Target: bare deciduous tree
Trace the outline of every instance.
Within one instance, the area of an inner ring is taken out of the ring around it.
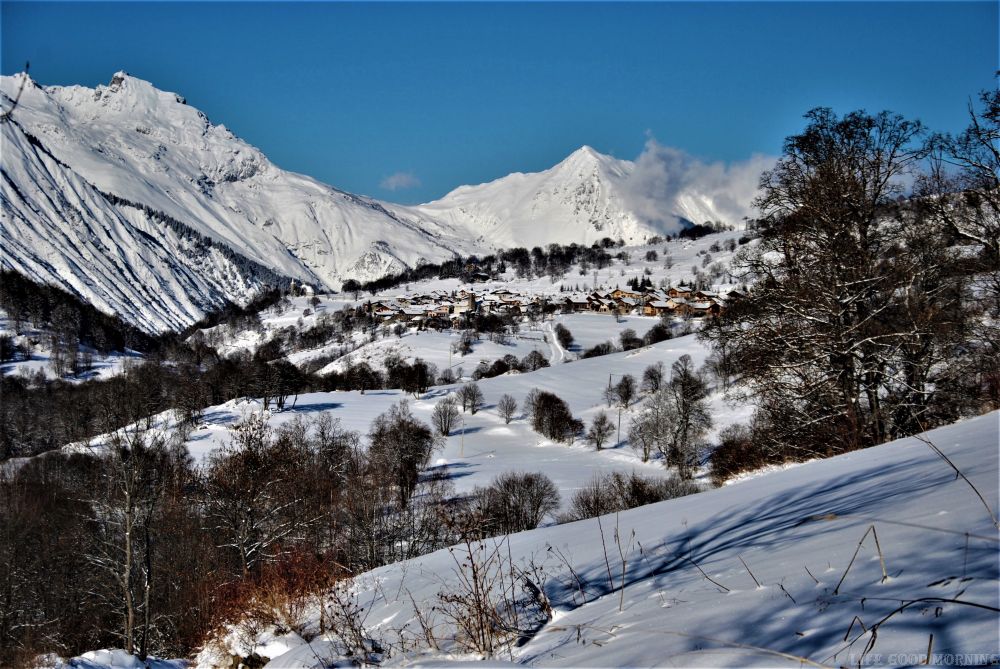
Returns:
[[[500,417],[504,419],[505,423],[509,424],[513,419],[516,414],[518,406],[514,397],[508,394],[504,394],[499,400],[497,406],[497,410]]]
[[[658,391],[663,383],[664,375],[663,362],[657,362],[656,364],[648,366],[643,372],[642,385],[642,391],[650,394]]]
[[[459,391],[459,397],[462,402],[462,408],[464,412],[467,408],[473,416],[482,406],[484,399],[483,393],[475,382],[468,382]]]
[[[589,429],[586,434],[586,438],[587,442],[595,446],[596,450],[601,450],[614,431],[614,427],[612,423],[605,412],[601,410],[594,418]]]
[[[507,534],[532,529],[538,526],[545,516],[559,509],[560,497],[558,490],[552,480],[543,474],[533,473],[508,472],[500,475],[487,488],[477,488],[473,495],[473,511],[482,521],[485,535]]]
[[[784,154],[774,169],[762,175],[758,244],[742,248],[734,261],[735,275],[754,284],[749,295],[730,304],[723,316],[703,329],[703,336],[725,352],[739,377],[743,393],[752,397],[760,408],[758,425],[771,425],[770,439],[777,449],[808,454],[828,454],[876,444],[917,430],[918,419],[929,412],[934,392],[932,376],[937,364],[953,349],[963,321],[963,281],[939,221],[900,201],[904,181],[912,176],[927,153],[920,124],[885,111],[873,116],[860,111],[839,117],[827,108],[809,111],[806,131],[786,139]]]
[[[111,598],[122,619],[120,634],[125,649],[131,654],[137,653],[143,658],[147,655],[152,614],[150,599],[154,576],[154,565],[152,545],[154,532],[153,519],[163,489],[167,455],[162,436],[135,429],[116,431],[108,445],[108,451],[102,463],[101,486],[92,500],[95,510],[91,521],[94,528],[94,542],[86,558],[94,567],[105,574],[114,585],[116,592]]]
[[[441,436],[448,436],[461,415],[457,405],[457,400],[454,395],[450,395],[445,398],[436,404],[432,413],[432,421],[436,429]]]
[[[635,398],[636,390],[635,378],[630,375],[626,374],[619,381],[615,386],[615,394],[619,403],[622,408],[627,408]]]

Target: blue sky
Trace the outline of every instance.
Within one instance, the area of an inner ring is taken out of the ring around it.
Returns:
[[[583,143],[623,158],[636,158],[649,134],[704,160],[739,161],[755,153],[778,154],[784,137],[801,129],[803,112],[820,104],[840,111],[892,109],[938,130],[961,130],[970,96],[997,83],[992,75],[998,66],[998,3],[753,2],[489,4],[179,3],[33,3],[2,2],[2,72],[11,75],[30,59],[32,76],[42,84],[102,84],[120,68],[176,93],[265,152],[278,166],[308,174],[347,190],[403,202],[427,201],[463,183],[479,183],[513,172],[549,168]]]

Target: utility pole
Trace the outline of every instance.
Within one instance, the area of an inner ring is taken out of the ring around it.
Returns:
[[[619,402],[618,409],[618,414],[617,437],[616,446],[620,445],[621,441],[621,412],[622,408]],[[612,389],[612,377],[616,374],[612,373],[609,373],[608,393],[609,397]]]
[[[619,404],[618,411],[618,418],[617,435],[616,448],[621,442],[620,436],[621,432],[621,407]]]

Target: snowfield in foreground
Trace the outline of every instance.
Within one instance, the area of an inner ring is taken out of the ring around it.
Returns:
[[[892,664],[921,664],[930,647],[932,664],[996,662],[998,652],[998,531],[974,489],[920,438],[907,438],[874,448],[765,475],[711,491],[595,519],[521,533],[499,540],[504,568],[531,569],[554,611],[521,645],[502,652],[498,658],[532,666],[762,666]],[[388,664],[432,666],[470,658],[442,614],[439,592],[461,592],[459,570],[466,548],[456,547],[357,576],[350,589],[368,636],[391,650],[406,638],[409,651],[388,656]],[[961,468],[996,513],[998,492],[998,412],[928,432],[926,437]],[[256,651],[270,659],[267,669],[322,668],[336,662],[340,640],[330,632],[310,639],[269,631],[260,638]],[[198,658],[199,668],[215,667],[225,651],[245,655],[254,647],[207,648]],[[438,650],[419,649],[420,629],[413,607],[418,607],[439,642]]]

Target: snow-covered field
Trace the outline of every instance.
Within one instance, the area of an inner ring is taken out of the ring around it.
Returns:
[[[522,644],[501,652],[499,658],[530,666],[838,666],[922,664],[929,649],[931,665],[996,664],[998,656],[998,530],[976,492],[918,437],[772,473],[711,491],[603,517],[511,535],[501,546],[502,569],[534,569],[554,614]],[[367,634],[392,650],[407,638],[409,651],[389,657],[388,664],[403,666],[445,666],[472,657],[457,643],[440,610],[439,592],[462,592],[458,572],[466,550],[458,546],[358,576],[351,591]],[[964,472],[996,513],[998,497],[998,412],[928,432],[926,436]],[[294,633],[276,636],[269,630],[269,669],[326,667],[336,660],[336,634],[318,635],[308,643]],[[440,650],[420,649],[415,605],[433,630]],[[198,666],[211,667],[218,648],[201,653]]]
[[[472,353],[464,356],[452,351],[452,346],[460,340],[461,331],[447,330],[442,332],[409,330],[401,337],[392,336],[369,343],[323,367],[318,373],[325,374],[334,371],[341,371],[349,365],[364,362],[376,369],[383,369],[386,358],[391,355],[396,355],[409,362],[419,358],[436,366],[440,372],[449,367],[457,373],[461,370],[463,376],[469,377],[481,360],[492,361],[514,354],[519,360],[536,349],[549,359],[551,355],[550,336],[542,328],[534,329],[525,328],[517,335],[512,337],[505,343],[492,342],[485,336],[474,344]],[[310,352],[291,354],[288,359],[295,364],[309,359]]]
[[[621,412],[621,441],[598,452],[580,440],[571,445],[553,442],[535,433],[521,411],[509,425],[497,414],[496,403],[503,394],[511,394],[520,404],[532,388],[554,392],[566,401],[574,414],[589,424],[595,414],[604,409],[617,425],[618,411],[605,405],[602,396],[611,373],[616,384],[622,374],[631,374],[638,379],[646,367],[661,361],[667,368],[682,355],[688,355],[699,366],[709,352],[692,334],[632,351],[556,365],[529,373],[504,375],[478,382],[485,397],[485,407],[474,415],[465,412],[464,421],[432,456],[432,466],[449,474],[458,494],[489,483],[500,473],[513,470],[545,473],[554,480],[566,503],[575,490],[590,482],[596,474],[614,470],[663,475],[665,469],[657,462],[643,463],[626,443],[630,414],[640,409],[638,403]],[[429,424],[434,405],[459,385],[436,387],[416,398],[397,390],[377,390],[304,394],[294,399],[294,407],[270,415],[270,423],[274,428],[300,417],[307,418],[326,412],[340,420],[343,427],[366,434],[374,418],[401,400],[407,400],[415,416]],[[189,436],[187,447],[196,461],[201,461],[230,439],[230,428],[250,412],[261,410],[259,401],[231,401],[205,410],[200,426]],[[710,398],[717,429],[746,418],[751,408],[744,406],[731,407],[720,392]],[[162,428],[169,428],[173,420],[168,413],[161,421]],[[99,448],[101,437],[90,442]],[[89,448],[74,444],[70,450]]]

